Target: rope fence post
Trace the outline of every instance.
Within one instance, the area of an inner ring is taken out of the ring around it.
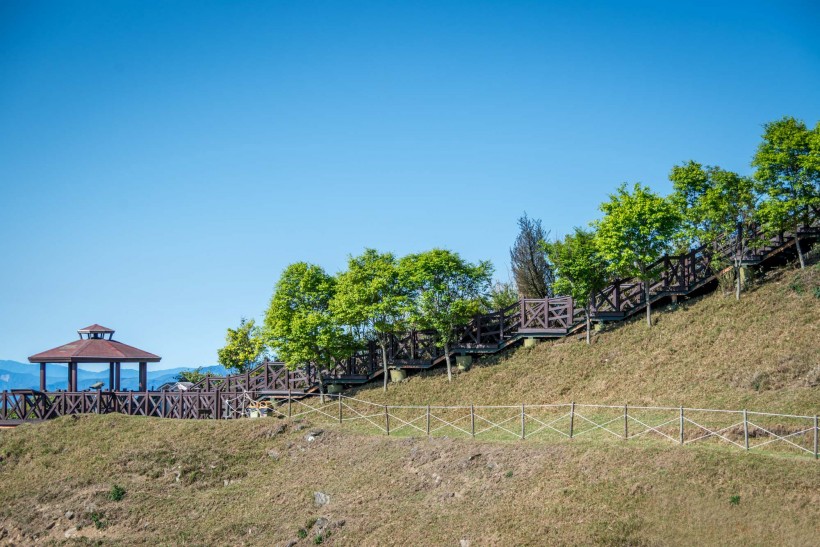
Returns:
[[[569,438],[573,438],[574,432],[574,428],[575,406],[575,401],[571,402],[570,417],[570,419]]]
[[[745,408],[743,411],[743,420],[744,438],[744,442],[745,450],[749,451],[749,439],[748,424],[747,411]]]
[[[525,440],[525,406],[523,402],[521,405],[521,440]]]
[[[342,398],[340,393],[337,397],[338,397],[338,415],[339,423],[341,424],[343,420],[342,419],[342,414],[343,410],[342,405]]]
[[[818,431],[818,417],[816,414],[814,417],[814,453],[815,459],[820,458],[820,454],[818,451],[818,437],[820,437],[820,431]]]
[[[388,406],[386,405],[384,406],[385,416],[385,425],[386,435],[390,436],[390,430],[389,413]]]
[[[684,410],[683,406],[680,407],[679,422],[679,442],[682,446],[684,443]]]
[[[292,418],[292,390],[288,388],[288,418]]]
[[[472,403],[470,406],[471,429],[471,437],[475,439],[475,419],[474,406]]]
[[[430,434],[430,405],[428,402],[426,412],[426,433],[429,438]]]
[[[624,406],[624,434],[623,436],[625,440],[628,439],[628,406],[626,403]]]

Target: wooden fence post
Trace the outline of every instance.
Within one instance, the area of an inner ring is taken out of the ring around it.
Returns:
[[[343,413],[342,405],[342,401],[341,394],[339,394],[338,397],[338,413],[339,423],[341,424],[343,420],[342,419],[342,411]]]
[[[474,406],[472,403],[470,407],[471,427],[471,435],[474,439],[475,435],[475,421]]]
[[[820,437],[820,433],[818,430],[818,417],[816,414],[814,417],[814,451],[815,459],[818,459],[820,457],[820,453],[818,451],[818,437]]]
[[[429,402],[427,406],[426,419],[426,430],[427,436],[430,436],[430,407]]]
[[[575,401],[571,402],[570,417],[570,421],[569,438],[573,438],[574,432],[574,425],[575,405]]]
[[[624,406],[624,440],[628,439],[628,406],[626,403]]]
[[[747,411],[745,408],[743,411],[743,418],[744,438],[744,442],[745,450],[749,451],[749,439],[748,424]]]
[[[222,415],[222,400],[221,395],[219,390],[215,390],[215,419],[221,419]],[[179,401],[180,403],[180,418],[183,414],[182,409],[183,405],[182,401],[181,392],[180,393]]]
[[[389,414],[388,406],[386,405],[384,406],[385,414],[386,435],[390,435]]]
[[[523,402],[521,405],[521,439],[524,440],[525,438],[525,406]]]
[[[292,418],[292,390],[288,388],[288,418]]]
[[[684,443],[684,410],[683,406],[680,407],[679,422],[679,441],[682,446]]]

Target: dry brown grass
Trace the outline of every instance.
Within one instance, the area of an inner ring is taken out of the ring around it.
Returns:
[[[449,439],[398,439],[352,433],[327,425],[314,442],[307,442],[305,426],[271,418],[230,422],[176,421],[108,415],[71,418],[0,432],[0,541],[23,545],[46,542],[139,544],[284,545],[317,518],[327,518],[332,530],[324,545],[458,545],[463,538],[476,545],[604,544],[609,545],[702,544],[773,544],[810,545],[816,540],[816,523],[820,515],[820,477],[816,461],[736,453],[707,448],[682,448],[651,443],[639,446],[580,440],[547,444],[474,442]],[[120,502],[106,497],[114,483],[124,487],[126,495]],[[315,491],[327,493],[331,502],[321,508],[314,505]],[[65,540],[65,531],[81,523],[77,538]],[[314,545],[316,533],[313,529],[298,545]],[[91,518],[94,512],[105,528],[96,529]],[[76,513],[72,521],[65,518],[66,510]]]
[[[803,271],[781,270],[736,302],[733,297],[715,294],[658,311],[653,328],[648,329],[640,318],[596,335],[592,347],[576,338],[542,343],[536,347],[478,361],[471,371],[457,375],[451,385],[442,370],[432,370],[411,377],[404,383],[391,385],[386,395],[377,384],[365,386],[348,393],[364,399],[393,404],[527,404],[577,401],[587,403],[703,407],[815,414],[820,410],[820,297],[820,264]]]

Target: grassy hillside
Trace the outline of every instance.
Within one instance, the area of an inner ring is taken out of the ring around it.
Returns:
[[[668,444],[574,441],[550,443],[487,443],[441,439],[399,439],[351,433],[329,425],[311,442],[305,438],[310,426],[271,418],[231,422],[175,421],[110,415],[75,417],[0,432],[0,543],[158,544],[285,545],[296,539],[299,545],[327,544],[336,545],[456,545],[467,539],[471,546],[526,544],[710,544],[737,545],[756,544],[809,545],[816,541],[816,523],[820,515],[820,477],[815,460],[776,457],[706,448],[682,449]],[[315,491],[329,495],[328,504],[315,505]],[[121,496],[111,496],[115,484]]]
[[[660,310],[654,316],[656,324],[649,330],[641,317],[625,324],[616,324],[595,336],[593,346],[588,346],[576,337],[551,342],[478,361],[471,371],[457,375],[451,385],[442,370],[433,370],[410,377],[405,383],[391,385],[385,395],[379,385],[369,385],[352,392],[363,399],[396,404],[502,404],[568,402],[679,406],[813,413],[820,411],[820,264],[801,271],[781,270],[774,273],[739,300],[716,293]]]
[[[815,545],[820,508],[819,462],[809,458],[731,450],[717,443],[684,447],[649,438],[633,444],[605,434],[567,439],[494,442],[449,438],[399,438],[360,433],[353,427],[266,418],[226,422],[165,420],[111,415],[70,417],[0,432],[0,543],[308,545],[443,545],[582,544],[627,545],[754,544]],[[638,320],[598,334],[591,348],[574,339],[546,343],[483,361],[449,385],[442,370],[417,375],[383,393],[377,384],[348,392],[373,401],[416,404],[577,402],[737,408],[815,414],[820,408],[820,364],[818,360],[818,312],[820,308],[820,268],[780,272],[738,301],[715,294],[659,312],[650,331]],[[326,504],[316,505],[316,492],[327,495]]]

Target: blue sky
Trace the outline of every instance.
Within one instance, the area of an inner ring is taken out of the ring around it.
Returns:
[[[289,263],[305,259],[337,272],[349,255],[369,246],[402,254],[439,246],[455,249],[471,260],[492,259],[499,278],[507,278],[508,251],[521,212],[540,218],[557,235],[598,217],[597,205],[622,181],[640,181],[666,193],[670,167],[689,158],[746,173],[764,122],[791,114],[813,125],[820,117],[820,9],[812,2],[607,2],[578,4],[571,2],[90,2],[7,1],[0,3],[0,320],[0,358],[17,360],[74,338],[76,329],[96,322],[117,329],[117,338],[164,356],[163,366],[213,364],[227,328],[245,317],[261,318],[279,273]]]

